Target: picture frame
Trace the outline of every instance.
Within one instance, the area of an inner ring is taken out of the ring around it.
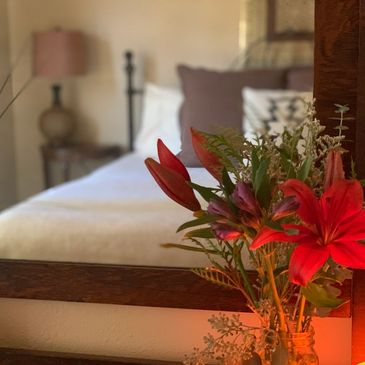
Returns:
[[[313,40],[314,34],[314,24],[310,24],[305,20],[309,17],[314,18],[314,4],[315,0],[267,0],[267,41],[308,41]]]

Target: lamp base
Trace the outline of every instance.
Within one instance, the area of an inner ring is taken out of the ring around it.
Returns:
[[[55,84],[51,87],[53,99],[53,103],[52,107],[43,112],[40,117],[40,124],[39,122],[40,129],[43,134],[48,140],[50,145],[58,146],[62,146],[67,144],[75,129],[76,124],[75,119],[71,111],[63,107],[61,101],[61,85]]]
[[[41,131],[51,145],[58,146],[66,145],[74,132],[76,123],[73,115],[70,111],[64,108],[60,105],[54,105],[45,111],[41,114],[40,119],[39,126]]]

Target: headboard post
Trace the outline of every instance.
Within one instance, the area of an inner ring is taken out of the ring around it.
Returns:
[[[127,91],[126,89],[127,97],[127,105],[128,127],[128,147],[129,151],[133,151],[134,147],[133,142],[134,144],[134,108],[133,97],[135,93],[133,82],[133,76],[135,68],[133,62],[133,54],[130,50],[125,53],[126,63],[125,69],[127,78]]]

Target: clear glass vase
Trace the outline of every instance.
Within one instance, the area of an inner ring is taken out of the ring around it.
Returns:
[[[289,334],[288,349],[288,365],[318,365],[319,361],[318,357],[314,349],[314,331],[312,326],[308,332],[298,333],[293,333]]]
[[[319,365],[319,359],[314,349],[314,331],[312,327],[308,332],[298,333],[287,333],[281,334],[281,341],[276,350],[272,355],[270,359],[266,356],[262,356],[261,365]]]

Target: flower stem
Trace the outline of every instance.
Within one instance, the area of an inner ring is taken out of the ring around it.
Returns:
[[[236,261],[238,265],[239,270],[242,276],[243,282],[244,280],[244,285],[253,301],[255,307],[257,307],[258,306],[257,301],[257,299],[254,291],[243,264],[241,257],[241,251],[240,251],[237,256]]]
[[[303,329],[302,326],[303,319],[305,306],[306,302],[304,295],[302,295],[300,300],[300,304],[298,318],[296,328],[296,332],[302,332]]]
[[[265,255],[266,269],[267,269],[268,279],[270,286],[271,286],[273,299],[278,311],[280,331],[285,332],[286,332],[286,326],[285,315],[283,309],[277,289],[276,283],[270,258],[268,255]]]

